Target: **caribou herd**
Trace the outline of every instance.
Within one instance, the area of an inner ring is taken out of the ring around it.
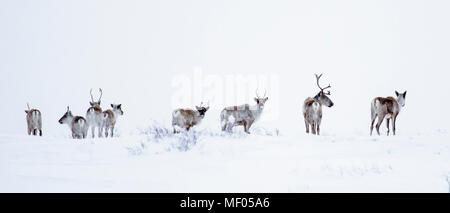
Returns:
[[[97,137],[113,137],[115,125],[119,116],[124,115],[120,104],[111,104],[111,109],[103,110],[101,106],[101,99],[104,92],[99,88],[100,95],[97,101],[94,100],[91,88],[90,93],[91,101],[89,102],[90,106],[87,110],[85,117],[79,116],[74,116],[68,106],[64,115],[60,118],[59,123],[68,125],[74,139],[83,139],[87,137],[89,128],[93,139],[97,128]],[[245,133],[250,134],[250,128],[260,117],[267,101],[266,92],[260,97],[257,90],[255,99],[256,105],[245,104],[236,106],[230,106],[223,108],[220,114],[220,122],[221,130],[231,133],[234,126],[243,126]],[[405,106],[406,90],[403,94],[395,91],[396,97],[377,97],[372,100],[371,105],[371,116],[370,135],[372,135],[375,120],[378,119],[376,126],[377,134],[380,135],[379,128],[386,117],[387,129],[387,136],[390,132],[389,124],[392,119],[392,124],[393,136],[396,132],[396,121],[401,109]],[[329,97],[332,93],[327,89],[332,88],[330,84],[325,87],[321,87],[319,81],[323,74],[315,75],[316,81],[319,91],[313,98],[309,97],[305,99],[302,110],[307,134],[311,131],[312,134],[320,135],[320,128],[322,117],[322,105],[331,108],[334,104]],[[188,131],[193,127],[200,124],[209,108],[209,103],[204,106],[202,101],[201,105],[194,108],[196,109],[182,108],[177,109],[172,112],[172,125],[174,134],[180,133],[180,131]],[[30,109],[29,105],[27,102],[26,118],[28,129],[28,135],[37,135],[42,136],[42,117],[41,112],[37,109]]]
[[[79,116],[73,116],[68,106],[66,112],[59,121],[60,124],[68,124],[69,127],[72,133],[72,137],[75,139],[82,139],[86,138],[89,127],[91,128],[92,138],[96,137],[95,136],[95,129],[97,126],[98,132],[98,137],[103,137],[103,133],[107,138],[110,132],[111,132],[110,136],[113,137],[113,133],[116,121],[119,116],[124,114],[121,108],[121,104],[111,104],[112,109],[110,109],[103,111],[101,107],[101,99],[103,92],[100,87],[100,96],[98,101],[94,101],[91,88],[90,94],[91,98],[90,106],[86,113],[86,118]]]

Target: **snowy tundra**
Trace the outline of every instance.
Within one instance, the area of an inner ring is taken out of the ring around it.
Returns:
[[[267,130],[259,127],[254,129],[251,135],[246,134],[243,129],[232,135],[220,131],[202,130],[173,134],[171,129],[155,125],[151,127],[112,139],[86,139],[81,142],[67,138],[45,136],[41,138],[13,135],[0,135],[0,192],[445,192],[450,192],[450,146],[445,138],[449,137],[448,132],[440,131],[411,135],[399,135],[395,137],[378,136],[370,137],[365,133],[357,135],[335,135],[324,132],[321,137],[301,133],[285,135],[275,130]]]

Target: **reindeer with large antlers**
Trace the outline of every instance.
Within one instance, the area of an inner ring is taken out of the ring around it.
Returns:
[[[248,104],[227,107],[222,110],[220,117],[221,121],[221,125],[222,131],[226,131],[231,132],[234,126],[243,126],[246,133],[250,134],[249,129],[260,117],[264,108],[265,103],[268,99],[265,92],[263,97],[259,96],[256,90],[256,96],[254,99],[257,105],[251,106]]]
[[[315,74],[317,86],[319,87],[320,91],[314,98],[308,97],[304,102],[303,108],[303,112],[305,123],[306,129],[306,133],[309,133],[309,126],[311,125],[312,134],[320,135],[320,127],[322,116],[322,105],[324,105],[331,108],[334,104],[328,96],[331,95],[330,91],[325,92],[323,91],[331,87],[331,85],[326,86],[328,87],[323,88],[320,86],[319,81],[322,76],[322,74],[319,75]]]
[[[87,110],[86,115],[86,119],[89,126],[91,129],[93,139],[95,136],[94,132],[96,127],[98,128],[98,137],[102,137],[102,132],[103,132],[102,128],[103,124],[103,112],[101,106],[102,90],[100,87],[99,92],[100,90],[100,95],[99,99],[95,103],[92,93],[92,89],[90,90],[91,100],[90,105],[92,106]]]
[[[188,109],[177,109],[173,111],[172,116],[172,124],[174,131],[174,133],[179,133],[181,128],[182,129],[188,131],[194,126],[200,124],[205,115],[206,112],[209,108],[209,103],[208,106],[203,106],[203,101],[200,106],[196,106],[196,110]]]

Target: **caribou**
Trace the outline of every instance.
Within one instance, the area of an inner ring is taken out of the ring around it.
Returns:
[[[113,137],[113,134],[116,122],[119,116],[123,115],[123,112],[121,108],[121,104],[111,104],[112,109],[105,110],[103,113],[103,124],[102,128],[104,128],[105,133],[105,137],[108,137],[109,130],[111,133],[111,137]]]
[[[231,132],[234,126],[243,126],[246,133],[250,135],[249,129],[260,117],[264,108],[265,103],[268,99],[265,92],[263,97],[258,96],[258,91],[256,91],[256,96],[254,99],[257,105],[251,106],[248,104],[243,105],[226,107],[222,110],[220,116],[222,132],[223,131]]]
[[[28,131],[28,135],[34,134],[32,135],[36,136],[39,131],[39,136],[42,136],[42,119],[41,112],[37,109],[30,109],[28,102],[27,104],[28,110],[25,110],[26,116],[27,126]]]
[[[397,117],[401,110],[405,105],[406,92],[402,93],[395,91],[397,98],[390,96],[385,98],[381,97],[377,97],[372,100],[371,105],[371,120],[370,135],[372,135],[374,124],[376,119],[378,118],[378,121],[376,125],[376,129],[379,136],[380,134],[379,129],[385,117],[386,117],[387,131],[388,136],[390,131],[389,126],[390,120],[392,119],[393,136],[396,132],[396,121]]]
[[[91,102],[90,103],[91,107],[89,107],[86,113],[86,120],[88,124],[88,125],[91,129],[93,139],[95,136],[94,132],[96,127],[98,128],[98,137],[102,137],[103,116],[103,112],[101,106],[102,90],[103,89],[99,88],[100,94],[98,101],[94,101],[92,93],[92,88],[90,91],[91,98]]]
[[[60,118],[59,123],[62,124],[67,124],[71,130],[73,139],[82,139],[86,138],[88,129],[88,127],[86,119],[80,116],[73,116],[71,110],[70,112],[69,106],[67,106],[67,110],[65,114]]]
[[[209,103],[208,106],[203,106],[203,102],[199,105],[201,106],[196,106],[196,110],[188,109],[177,109],[173,111],[172,116],[172,122],[173,130],[174,134],[179,133],[181,128],[187,131],[188,131],[194,126],[200,124],[205,115],[206,111],[208,111],[209,107]]]
[[[331,87],[330,83],[327,87],[323,88],[320,86],[319,81],[322,76],[322,74],[319,75],[315,74],[317,86],[319,87],[320,91],[314,98],[308,97],[304,102],[303,109],[303,113],[306,129],[306,133],[309,133],[310,125],[311,127],[312,134],[320,135],[320,126],[322,118],[322,105],[324,105],[331,108],[334,104],[328,96],[331,95],[330,91],[325,92],[323,91]]]

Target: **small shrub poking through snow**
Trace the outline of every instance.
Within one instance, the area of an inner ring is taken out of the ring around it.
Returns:
[[[172,131],[156,122],[152,122],[154,123],[147,128],[142,130],[140,130],[140,134],[147,136],[147,140],[149,141],[153,141],[158,142],[164,138],[168,137],[173,135]]]
[[[187,132],[181,132],[177,134],[174,134],[172,129],[167,128],[155,121],[151,125],[144,129],[138,130],[138,134],[144,137],[141,141],[141,146],[128,147],[130,154],[135,155],[139,155],[145,152],[149,152],[157,154],[163,152],[169,152],[174,150],[183,152],[187,151],[193,147],[198,142],[199,134],[194,130]]]
[[[244,139],[250,137],[251,135],[262,136],[279,136],[280,134],[278,129],[270,130],[260,127],[251,128],[251,133],[250,135],[238,129],[231,133],[218,130],[204,129],[198,130],[194,128],[189,131],[182,131],[178,134],[174,134],[172,128],[168,128],[157,122],[153,121],[151,125],[147,128],[138,130],[138,135],[143,136],[140,146],[130,147],[127,148],[130,154],[135,155],[140,155],[147,152],[158,154],[164,152],[177,151],[184,152],[190,150],[200,141],[210,138],[215,138],[217,137],[231,139]]]

